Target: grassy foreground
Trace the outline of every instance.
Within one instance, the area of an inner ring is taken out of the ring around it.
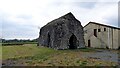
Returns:
[[[95,49],[88,49],[90,48],[84,49],[68,50],[56,50],[49,48],[43,47],[39,47],[35,44],[25,44],[21,46],[2,46],[2,56],[3,64],[12,63],[10,64],[19,65],[25,65],[40,66],[97,66],[101,65],[108,66],[112,66],[117,65],[116,63],[105,61],[101,61],[93,58],[89,59],[90,58],[84,58],[80,56],[85,53],[95,52]],[[9,61],[11,62],[8,62]]]
[[[47,55],[51,53],[52,53],[56,52],[52,49],[43,47],[37,47],[37,45],[35,44],[26,44],[22,46],[2,46],[2,54],[3,52],[2,57],[3,61],[4,60],[12,58],[22,58],[36,55],[40,55],[39,58],[43,56]]]

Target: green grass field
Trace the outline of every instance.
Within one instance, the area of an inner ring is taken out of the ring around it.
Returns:
[[[11,58],[22,58],[36,55],[42,55],[39,57],[46,55],[51,54],[49,53],[53,53],[56,52],[52,49],[47,48],[43,47],[39,48],[41,47],[37,47],[37,45],[35,44],[30,45],[32,44],[26,44],[22,46],[2,46],[2,54],[3,52],[2,57],[3,60]]]
[[[39,47],[35,44],[25,44],[21,46],[16,45],[18,46],[2,46],[2,59],[4,64],[8,63],[10,63],[6,61],[10,60],[11,63],[15,65],[20,65],[18,64],[27,65],[42,66],[87,66],[85,65],[92,66],[107,65],[116,65],[116,63],[104,61],[99,61],[96,59],[90,59],[81,57],[82,54],[86,53],[95,52],[95,49],[87,48],[83,49],[69,50],[56,50],[49,48],[43,47]],[[16,61],[13,63],[11,62]]]
[[[0,42],[0,60],[2,60],[2,44]]]

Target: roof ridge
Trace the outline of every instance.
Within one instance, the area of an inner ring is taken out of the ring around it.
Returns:
[[[93,22],[90,21],[89,23],[84,26],[85,27],[89,24],[91,23],[100,25],[112,28],[119,29],[120,31],[120,28],[118,27],[116,27],[109,25],[99,23]]]

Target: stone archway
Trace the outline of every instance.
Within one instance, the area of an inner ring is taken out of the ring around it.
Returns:
[[[76,49],[77,47],[77,39],[75,35],[74,34],[70,37],[69,42],[69,49]]]

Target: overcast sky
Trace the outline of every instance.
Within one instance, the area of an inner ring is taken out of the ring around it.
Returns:
[[[0,0],[0,26],[3,28],[0,28],[0,33],[2,33],[2,34],[1,38],[10,39],[15,39],[13,38],[22,39],[33,39],[38,37],[39,35],[39,28],[43,26],[49,22],[59,17],[64,15],[69,12],[72,12],[75,17],[80,21],[83,26],[87,24],[87,23],[91,21],[100,23],[114,26],[118,27],[118,2],[119,0],[84,0]]]

